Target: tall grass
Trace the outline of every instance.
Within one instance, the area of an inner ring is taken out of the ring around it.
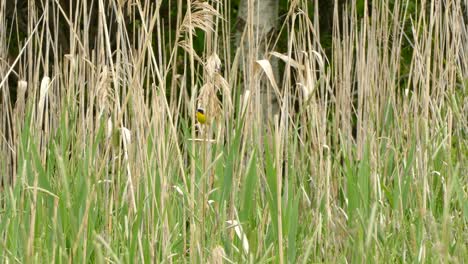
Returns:
[[[132,1],[98,1],[99,12],[93,14],[88,1],[71,1],[71,12],[55,1],[43,1],[40,10],[32,0],[28,2],[28,35],[25,40],[11,37],[19,20],[18,16],[7,26],[5,1],[0,4],[0,96],[0,171],[2,183],[0,194],[0,258],[2,262],[124,262],[296,263],[335,262],[394,262],[463,263],[467,258],[467,189],[466,92],[468,80],[468,40],[465,1],[422,1],[411,11],[413,0],[375,1],[359,10],[354,0],[342,11],[335,9],[331,52],[327,55],[320,41],[317,1],[290,1],[287,15],[280,17],[278,37],[268,41],[267,52],[261,56],[263,47],[250,46],[247,51],[235,41],[232,26],[231,1],[168,1],[169,12],[162,14],[161,1]],[[265,114],[262,88],[265,82],[278,103],[278,112]],[[70,28],[68,48],[61,45],[58,23],[67,23]],[[196,124],[195,112],[199,105],[205,107],[209,117],[207,125]],[[11,101],[8,76],[18,76],[15,102]],[[90,37],[92,16],[97,14],[97,38]],[[246,32],[242,41],[260,43],[251,32]],[[18,56],[10,59],[8,49],[18,46]],[[277,62],[283,70],[279,77],[273,73]],[[286,37],[285,51],[276,45]]]

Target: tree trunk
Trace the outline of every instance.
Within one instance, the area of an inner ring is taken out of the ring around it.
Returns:
[[[274,92],[266,77],[261,77],[262,81],[258,82],[258,78],[254,76],[256,60],[267,59],[269,49],[272,44],[272,37],[276,32],[276,28],[278,16],[278,0],[240,0],[238,23],[236,41],[241,48],[241,64],[243,68],[244,76],[244,88],[250,90],[252,97],[252,102],[255,103],[258,121],[262,122],[271,118],[279,112],[278,101]],[[276,61],[269,60],[271,64],[276,81],[278,84],[278,69]]]

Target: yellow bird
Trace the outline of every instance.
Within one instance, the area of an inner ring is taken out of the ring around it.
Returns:
[[[205,112],[203,108],[199,107],[197,110],[196,114],[197,120],[200,124],[205,124],[207,120],[207,118],[205,114]]]

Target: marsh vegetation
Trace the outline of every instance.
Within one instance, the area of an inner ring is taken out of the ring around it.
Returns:
[[[0,262],[13,263],[142,263],[146,262],[235,263],[400,263],[404,262],[463,263],[468,259],[467,146],[468,33],[466,0],[428,0],[336,1],[336,5],[323,5],[324,1],[251,1],[221,0],[195,1],[85,0],[63,1],[7,1],[0,2]],[[198,124],[195,111],[202,106],[207,118],[205,124]],[[261,3],[277,13],[273,16],[254,5]]]

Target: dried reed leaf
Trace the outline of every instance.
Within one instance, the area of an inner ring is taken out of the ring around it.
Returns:
[[[293,67],[299,70],[304,70],[305,67],[292,58],[280,53],[276,52],[272,51],[274,52],[270,52],[270,54],[282,60],[287,63],[288,63]]]
[[[229,220],[225,221],[230,225],[228,228],[234,228],[235,232],[238,237],[242,242],[242,246],[245,254],[248,254],[249,252],[249,243],[247,239],[247,237],[243,231],[243,230],[240,223],[238,221],[234,220]]]
[[[304,101],[307,101],[310,97],[312,93],[315,88],[303,83],[300,82],[296,84],[301,88],[302,92],[302,95],[304,99]]]
[[[321,54],[314,50],[312,50],[312,53],[316,56],[318,64],[319,64],[320,67],[321,68],[319,69],[323,71],[325,66],[324,61]]]
[[[178,45],[186,51],[187,53],[192,54],[195,60],[200,63],[203,63],[202,59],[201,59],[191,45],[186,40],[182,40],[178,42]]]
[[[40,91],[40,93],[38,107],[37,123],[39,126],[42,125],[44,113],[45,110],[44,107],[47,97],[48,91],[50,84],[50,79],[48,76],[44,76],[41,82]]]
[[[173,185],[173,187],[178,194],[183,197],[184,197],[184,194],[180,187],[176,186],[178,185]]]
[[[50,82],[50,78],[46,76],[42,78],[40,89],[39,105],[38,103],[40,109],[43,107],[45,102],[49,87]]]
[[[267,60],[257,60],[256,63],[256,65],[260,66],[260,67],[267,76],[279,100],[281,98],[281,94],[278,87],[277,83],[276,83],[272,67],[269,61]],[[257,66],[255,72],[257,72],[259,71],[258,67]]]
[[[125,127],[123,127],[121,128],[122,134],[122,138],[127,146],[131,144],[131,131]]]
[[[106,133],[106,138],[109,139],[111,138],[113,130],[113,124],[111,118],[108,118],[107,122]]]
[[[246,90],[243,95],[241,111],[241,116],[244,116],[250,101],[250,92],[251,94],[250,90]]]
[[[26,81],[22,80],[21,80],[19,81],[18,82],[17,98],[16,105],[17,109],[23,109],[25,102],[25,96],[28,84]]]

